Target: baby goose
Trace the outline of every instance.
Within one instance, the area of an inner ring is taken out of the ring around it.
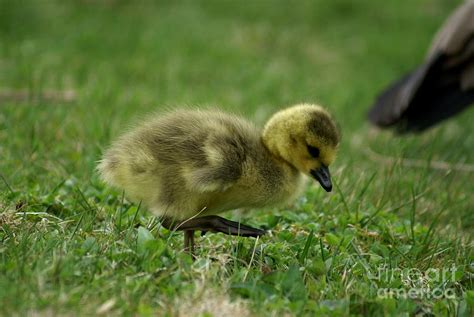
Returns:
[[[340,138],[339,130],[328,112],[318,105],[299,104],[278,112],[271,117],[262,131],[241,117],[213,110],[177,110],[162,116],[155,116],[121,137],[107,150],[97,168],[102,177],[108,184],[123,189],[128,197],[137,202],[141,201],[152,213],[161,217],[163,226],[169,229],[185,230],[185,248],[194,252],[194,230],[221,232],[225,234],[256,237],[265,234],[264,230],[254,228],[216,216],[217,213],[239,208],[254,208],[279,205],[290,202],[300,194],[303,188],[305,175],[315,178],[327,192],[331,191],[332,185],[328,166],[334,161]]]

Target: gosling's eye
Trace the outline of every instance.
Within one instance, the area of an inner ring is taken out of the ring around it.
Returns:
[[[318,158],[320,154],[320,152],[319,148],[309,145],[308,144],[307,148],[310,155],[315,158]]]

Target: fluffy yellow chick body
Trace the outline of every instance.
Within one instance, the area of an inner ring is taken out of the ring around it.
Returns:
[[[102,178],[109,184],[124,190],[127,196],[137,202],[141,201],[153,214],[175,221],[181,221],[194,217],[200,217],[238,208],[252,208],[285,204],[297,197],[303,189],[305,174],[315,177],[327,191],[332,190],[328,167],[334,159],[339,141],[338,129],[327,112],[318,105],[302,104],[278,112],[270,119],[262,130],[241,117],[216,110],[176,110],[163,115],[154,116],[122,136],[107,150],[98,166]]]

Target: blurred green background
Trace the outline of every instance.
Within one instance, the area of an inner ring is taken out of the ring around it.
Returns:
[[[39,212],[50,212],[52,206],[69,209],[71,213],[60,218],[74,221],[65,230],[70,233],[83,230],[83,238],[103,223],[101,217],[94,225],[94,214],[90,218],[91,229],[78,220],[80,200],[93,201],[99,210],[106,200],[103,188],[93,170],[105,147],[129,126],[149,113],[180,106],[197,107],[217,106],[244,115],[261,125],[276,110],[298,102],[321,103],[333,113],[342,130],[343,138],[338,159],[334,165],[334,178],[341,190],[330,196],[324,196],[315,186],[308,189],[307,198],[334,216],[344,218],[344,210],[369,215],[378,207],[393,211],[403,224],[416,214],[416,224],[430,226],[436,215],[440,215],[436,227],[441,237],[464,243],[462,248],[470,254],[474,220],[473,173],[448,169],[437,170],[430,167],[430,160],[474,165],[474,111],[470,109],[422,135],[395,137],[389,132],[376,131],[367,124],[366,114],[378,93],[388,84],[422,62],[431,39],[444,20],[461,1],[436,0],[398,1],[345,0],[291,1],[53,1],[16,1],[0,0],[0,173],[1,205],[4,211],[22,203]],[[1,272],[11,276],[0,284],[11,289],[0,294],[8,310],[29,309],[25,301],[33,294],[17,285],[16,269],[7,265],[15,262],[9,249],[0,247],[3,261]],[[40,246],[22,260],[34,258],[47,265],[51,249]],[[83,195],[80,199],[72,188],[58,197],[57,190],[65,184],[82,189]],[[121,312],[140,313],[138,301],[122,305]],[[264,224],[269,210],[256,213],[255,223]],[[25,280],[34,280],[42,274],[31,271]],[[418,167],[408,167],[403,159],[416,160]],[[321,221],[311,215],[300,224]],[[31,307],[50,307],[33,299]],[[61,292],[53,280],[51,295]],[[285,312],[283,306],[269,307],[278,313]],[[120,194],[113,191],[112,200],[120,202]],[[146,303],[144,307],[164,307],[156,303]],[[115,209],[109,202],[105,211],[112,213]],[[333,298],[345,297],[335,291]],[[71,308],[80,303],[71,299]],[[402,305],[401,312],[411,310]],[[410,201],[416,196],[416,205]]]

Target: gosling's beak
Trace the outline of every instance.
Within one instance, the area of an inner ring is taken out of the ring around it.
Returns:
[[[319,169],[310,171],[311,174],[320,184],[327,192],[331,192],[332,188],[332,184],[329,170],[327,166],[322,165]]]

